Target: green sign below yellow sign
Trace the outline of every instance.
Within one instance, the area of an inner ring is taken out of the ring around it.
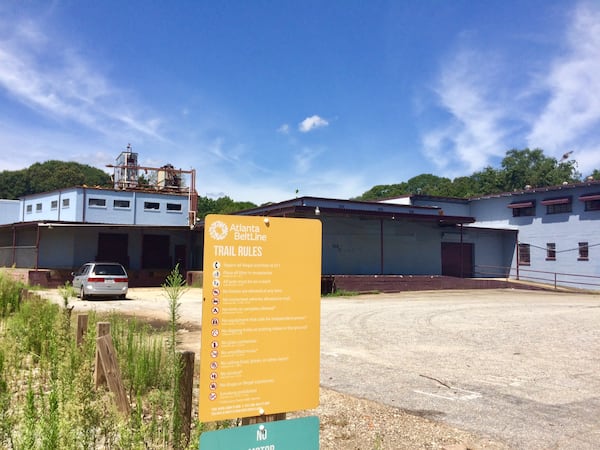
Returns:
[[[200,450],[319,450],[319,421],[316,416],[307,417],[239,427],[203,433],[200,437]]]

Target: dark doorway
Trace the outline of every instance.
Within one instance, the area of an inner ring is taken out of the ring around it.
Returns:
[[[442,243],[441,251],[442,267],[442,275],[458,277],[464,278],[473,277],[473,263],[474,245],[471,243]]]
[[[184,245],[175,245],[174,251],[175,259],[175,264],[179,264],[179,270],[181,274],[185,275],[187,269],[186,246]]]
[[[97,261],[112,262],[118,262],[127,268],[129,267],[128,246],[128,234],[106,233],[99,233],[98,238],[98,244],[96,258]]]
[[[142,252],[142,269],[171,269],[171,259],[169,254],[170,242],[169,236],[163,235],[143,235]]]

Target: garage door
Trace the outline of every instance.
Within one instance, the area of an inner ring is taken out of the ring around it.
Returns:
[[[458,277],[473,277],[473,263],[474,245],[471,243],[442,243],[441,251],[442,269],[442,275]]]

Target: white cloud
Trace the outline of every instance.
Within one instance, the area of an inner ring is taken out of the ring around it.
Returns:
[[[33,21],[16,19],[12,21],[3,20],[0,24],[0,87],[10,97],[36,113],[58,121],[67,120],[80,124],[92,130],[106,134],[113,134],[118,131],[133,131],[145,136],[161,139],[160,130],[161,120],[155,117],[145,118],[140,112],[135,110],[135,103],[123,90],[112,86],[108,80],[102,76],[100,68],[89,63],[57,36],[46,36],[43,30]],[[48,65],[48,61],[52,61],[52,66]]]
[[[308,148],[304,148],[294,154],[295,172],[301,174],[305,174],[311,169],[312,165],[312,161],[319,155],[320,151]]]
[[[290,127],[289,124],[282,124],[277,130],[279,133],[287,135],[290,131]]]
[[[568,51],[551,63],[549,72],[541,87],[549,96],[549,100],[533,124],[527,139],[530,147],[539,147],[557,156],[568,150],[576,149],[575,157],[580,163],[600,165],[600,137],[597,132],[600,122],[600,10],[592,8],[590,4],[582,4],[575,11],[567,33]]]
[[[322,118],[317,115],[313,115],[304,119],[298,126],[299,130],[304,133],[311,131],[315,129],[325,127],[329,125],[328,121]]]
[[[545,53],[536,61],[521,61],[519,65],[512,63],[510,58],[501,58],[499,52],[508,50],[491,47],[479,52],[475,44],[463,41],[460,48],[443,67],[434,88],[441,109],[448,116],[422,134],[423,153],[440,169],[456,174],[479,170],[494,159],[503,157],[509,148],[542,148],[546,155],[559,159],[565,152],[573,150],[580,171],[585,175],[600,166],[600,136],[597,132],[600,126],[600,8],[590,3],[582,3],[573,11],[562,40],[559,36],[556,42],[565,43],[565,48]]]
[[[444,68],[435,88],[441,107],[451,116],[447,123],[424,133],[422,140],[425,155],[441,170],[452,166],[456,170],[461,168],[472,172],[486,165],[490,158],[504,153],[503,140],[507,132],[502,125],[509,114],[508,110],[493,99],[498,93],[495,83],[498,64],[493,61],[489,54],[483,55],[473,50],[462,49]]]

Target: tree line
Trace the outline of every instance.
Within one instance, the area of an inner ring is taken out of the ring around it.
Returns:
[[[114,185],[111,176],[102,170],[88,165],[75,162],[66,162],[55,160],[51,160],[41,163],[35,163],[29,167],[21,170],[0,172],[0,199],[17,199],[23,196],[77,186],[84,186],[110,188]],[[203,217],[210,213],[225,214],[258,206],[251,202],[235,201],[226,195],[217,199],[200,196],[198,200],[198,216]],[[139,181],[139,186],[146,186],[151,183],[141,174]]]
[[[544,155],[543,150],[526,148],[521,150],[514,149],[507,151],[499,169],[489,166],[468,176],[463,176],[451,179],[430,174],[421,174],[401,183],[384,185],[376,185],[354,199],[363,201],[378,200],[412,194],[466,198],[525,189],[529,187],[533,188],[560,185],[564,183],[575,183],[583,181],[582,175],[577,171],[577,162],[573,159],[569,159],[571,152],[567,153],[559,160]],[[591,175],[587,175],[600,180],[600,172],[596,168]]]
[[[524,189],[528,186],[541,187],[580,182],[584,179],[577,169],[577,161],[569,158],[571,153],[567,153],[559,160],[544,155],[543,150],[526,148],[521,150],[514,149],[507,151],[499,169],[489,166],[468,176],[464,176],[451,179],[430,174],[421,174],[399,184],[377,185],[353,199],[366,201],[383,199],[412,194],[466,198]],[[14,171],[0,171],[0,199],[16,199],[22,196],[82,185],[110,188],[113,184],[110,175],[99,169],[81,163],[52,160],[41,163],[36,163],[25,169]],[[235,201],[227,195],[216,199],[198,196],[198,216],[202,218],[209,214],[226,214],[258,206],[250,201]],[[590,176],[600,180],[600,172],[597,168]]]

